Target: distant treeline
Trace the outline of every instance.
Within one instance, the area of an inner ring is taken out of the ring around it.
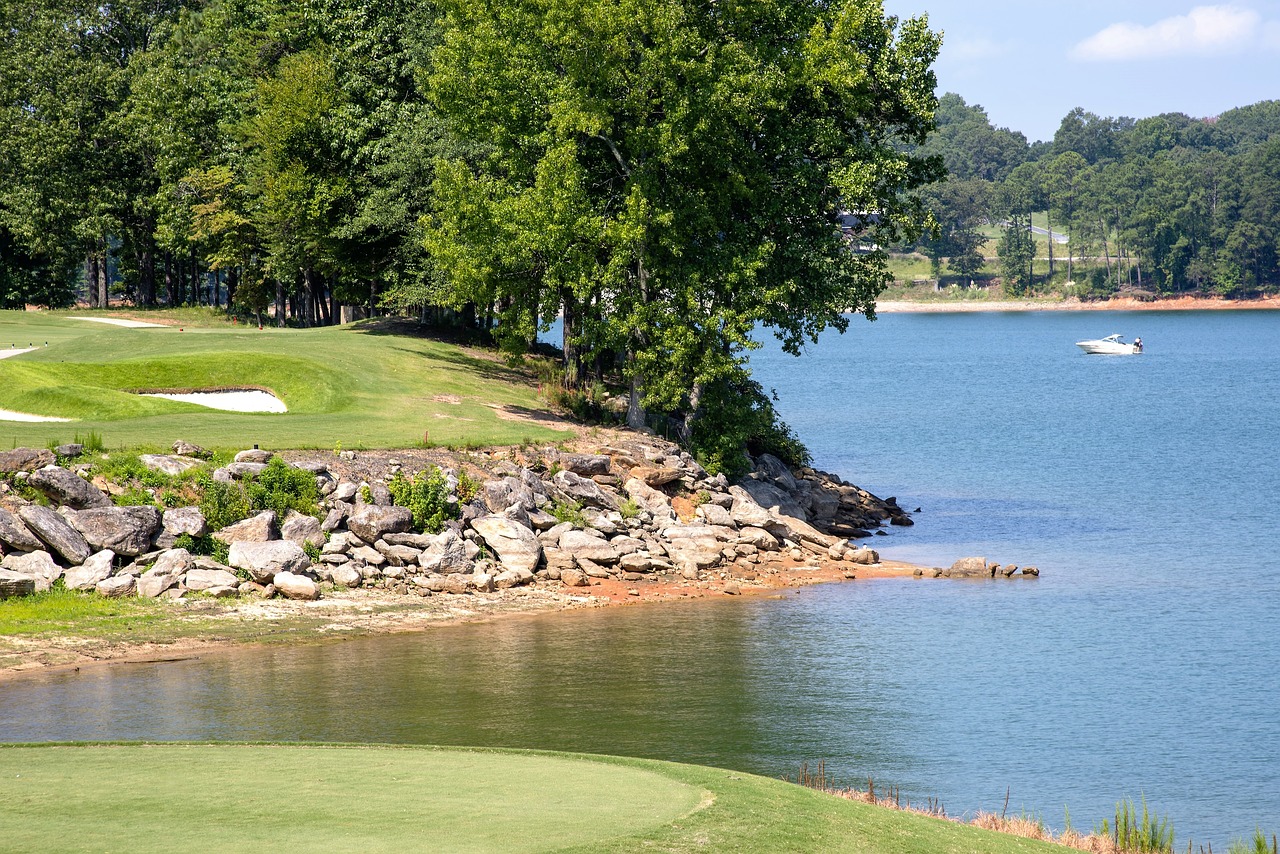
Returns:
[[[1052,141],[1029,144],[1023,134],[992,126],[984,110],[953,93],[940,98],[936,130],[920,151],[941,156],[951,177],[923,191],[940,227],[934,237],[917,245],[940,268],[943,259],[954,273],[974,277],[982,267],[980,228],[993,224],[1005,226],[999,244],[1000,274],[1009,292],[1020,295],[1030,290],[1033,246],[1027,233],[1031,214],[1047,214],[1049,228],[1070,237],[1070,246],[1049,246],[1059,257],[1055,271],[1077,281],[1082,291],[1100,296],[1128,287],[1168,295],[1192,290],[1238,297],[1280,287],[1280,101],[1265,101],[1201,120],[1176,112],[1141,119],[1101,117],[1077,107],[1064,118]]]

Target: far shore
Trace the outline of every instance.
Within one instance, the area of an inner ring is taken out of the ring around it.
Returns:
[[[1130,298],[1117,298],[1105,301],[1085,302],[1075,298],[1006,300],[998,299],[950,300],[889,300],[877,302],[875,309],[877,313],[1025,312],[1040,311],[1192,311],[1215,310],[1280,310],[1280,297],[1245,300],[1230,300],[1188,296],[1147,301]]]
[[[0,655],[0,684],[17,679],[122,665],[183,661],[226,650],[263,645],[319,643],[349,638],[423,631],[435,627],[589,609],[744,596],[778,596],[814,585],[859,580],[915,577],[918,565],[886,559],[874,566],[827,560],[815,564],[787,559],[753,576],[727,572],[707,581],[663,580],[629,583],[616,579],[594,579],[590,588],[534,587],[461,595],[397,595],[379,590],[356,589],[326,592],[320,600],[312,602],[281,599],[174,602],[175,620],[199,620],[208,630],[198,635],[177,635],[161,642],[127,643],[70,635],[34,638],[8,637]],[[958,580],[928,578],[920,583],[965,583]]]

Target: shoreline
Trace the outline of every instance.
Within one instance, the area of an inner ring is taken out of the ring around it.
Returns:
[[[891,578],[912,578],[929,567],[886,559],[868,566],[824,559],[817,566],[787,559],[777,568],[754,575],[728,572],[712,580],[692,581],[677,579],[631,583],[616,579],[592,579],[596,583],[576,594],[561,588],[513,588],[496,592],[424,597],[363,589],[330,592],[315,602],[282,599],[215,602],[197,600],[198,611],[176,601],[174,619],[181,619],[183,610],[192,611],[190,619],[212,620],[211,636],[174,636],[172,640],[135,642],[99,641],[72,634],[30,641],[13,635],[4,639],[23,648],[0,651],[0,658],[17,658],[17,663],[0,665],[0,685],[13,681],[128,665],[185,661],[230,651],[278,644],[294,646],[426,631],[434,628],[528,616],[543,616],[591,609],[659,605],[672,602],[783,595],[816,585]],[[217,635],[218,624],[241,629],[248,624],[255,626],[241,636]]]
[[[1230,300],[1188,296],[1176,298],[1146,301],[1129,298],[1120,298],[1095,302],[1083,302],[1076,298],[1056,299],[921,301],[911,300],[889,300],[878,302],[875,309],[878,314],[909,313],[1023,312],[1054,311],[1197,311],[1280,310],[1280,298],[1268,298],[1248,300]]]

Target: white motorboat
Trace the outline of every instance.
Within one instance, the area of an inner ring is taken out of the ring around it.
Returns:
[[[1123,355],[1137,354],[1142,352],[1142,345],[1141,338],[1137,338],[1132,344],[1126,343],[1121,334],[1114,334],[1101,339],[1095,339],[1076,342],[1076,346],[1080,347],[1086,354]]]

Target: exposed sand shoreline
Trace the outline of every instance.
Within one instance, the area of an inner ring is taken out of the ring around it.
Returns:
[[[1249,300],[1229,300],[1198,297],[1182,297],[1149,301],[1144,301],[1131,298],[1121,298],[1096,302],[1083,302],[1077,299],[1007,300],[985,299],[945,301],[881,301],[876,304],[876,313],[937,313],[992,312],[1069,311],[1171,311],[1234,310],[1280,310],[1280,297]]]

